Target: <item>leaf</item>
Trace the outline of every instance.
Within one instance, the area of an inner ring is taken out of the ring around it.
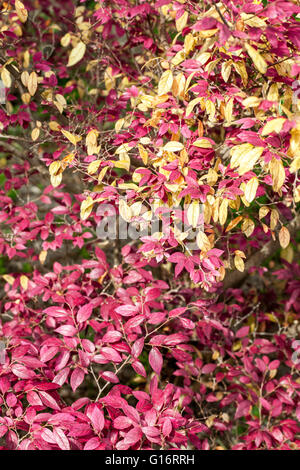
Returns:
[[[287,248],[290,242],[290,235],[289,231],[286,227],[282,226],[279,232],[279,240],[280,244],[283,249]]]
[[[201,148],[212,148],[212,144],[208,139],[204,138],[200,139],[199,139],[195,141],[194,141],[192,145]]]
[[[233,103],[233,98],[229,98],[231,99],[226,103],[224,114],[225,114],[225,119],[227,123],[230,123],[232,121]]]
[[[75,147],[77,143],[82,140],[82,137],[80,136],[75,135],[66,130],[62,129],[61,128],[61,132]]]
[[[203,100],[202,98],[196,98],[192,100],[191,100],[186,108],[186,111],[185,114],[187,118],[192,112],[195,106]]]
[[[144,147],[142,146],[144,145],[138,144],[138,148],[140,156],[141,157],[144,164],[145,165],[147,165],[148,161],[148,153]]]
[[[241,272],[243,272],[245,268],[244,266],[244,262],[242,258],[240,256],[236,255],[234,258],[234,263],[237,269]]]
[[[127,304],[129,305],[126,305],[120,306],[115,309],[116,313],[120,314],[120,315],[128,317],[128,316],[132,316],[138,313],[138,309],[136,306]]]
[[[38,138],[40,133],[40,129],[36,127],[36,128],[33,129],[31,133],[31,137],[33,141],[36,141]]]
[[[255,66],[260,73],[265,74],[267,70],[268,65],[264,58],[263,58],[259,52],[250,45],[247,43],[245,43],[245,47]]]
[[[3,67],[1,71],[1,80],[2,80],[4,85],[6,88],[10,88],[12,83],[10,72],[4,67]]]
[[[258,187],[258,181],[257,177],[252,177],[247,183],[245,188],[245,192],[244,192],[246,200],[250,203],[255,199],[256,194]]]
[[[292,162],[290,166],[290,172],[293,173],[297,171],[299,168],[300,170],[300,156],[299,156],[295,158]]]
[[[20,283],[23,289],[26,290],[27,290],[28,286],[28,284],[29,280],[27,276],[23,275],[21,275],[20,279]]]
[[[101,160],[95,160],[89,164],[87,170],[88,174],[91,175],[95,173],[98,169],[101,163]]]
[[[243,100],[242,105],[246,108],[256,107],[260,105],[261,99],[255,96],[250,96],[252,97],[247,97],[247,98]]]
[[[80,386],[84,379],[85,374],[83,370],[81,368],[77,367],[72,373],[71,375],[70,382],[71,387],[74,393],[76,390],[79,386]]]
[[[278,192],[283,185],[285,180],[286,175],[282,161],[275,158],[273,158],[270,163],[269,165],[270,171],[272,177],[273,187],[274,191]]]
[[[170,91],[171,91],[173,82],[173,75],[171,70],[166,70],[162,75],[159,82],[158,87],[158,96],[166,94]]]
[[[152,368],[157,375],[160,375],[163,363],[163,359],[161,354],[157,348],[155,347],[153,347],[150,352],[149,355],[149,363]]]
[[[199,231],[197,235],[196,240],[198,246],[201,251],[206,251],[210,250],[211,246],[210,242],[207,236],[204,232],[200,231]]]
[[[243,223],[241,229],[242,227],[242,232],[247,236],[245,237],[250,237],[254,230],[255,226],[253,220],[246,218]]]
[[[35,96],[34,95],[37,89],[38,84],[37,75],[35,72],[32,72],[29,76],[27,86],[29,92],[31,96]]]
[[[89,216],[92,211],[93,206],[94,202],[92,198],[89,195],[81,204],[80,214],[81,220],[86,220]]]
[[[221,73],[223,80],[227,83],[228,80],[232,69],[232,62],[230,61],[226,61],[228,62],[223,62],[221,68]]]
[[[265,136],[270,134],[273,132],[280,133],[284,124],[286,120],[285,118],[274,118],[276,119],[269,120],[264,126],[262,130],[262,134],[260,135]]]
[[[224,225],[227,219],[228,209],[228,200],[224,198],[219,208],[219,221],[222,226]]]
[[[181,17],[176,20],[176,28],[178,32],[181,32],[183,30],[187,23],[188,17],[188,13],[186,10]]]
[[[130,208],[124,199],[120,199],[119,202],[119,211],[121,216],[125,221],[129,223],[131,220],[133,216],[132,212]]]
[[[194,200],[191,204],[190,203],[187,212],[187,218],[190,225],[192,225],[193,229],[197,227],[200,214],[200,205],[199,201]]]
[[[27,10],[22,2],[18,0],[16,0],[15,3],[16,12],[20,21],[23,23],[27,22],[28,14]]]
[[[81,41],[79,41],[76,46],[72,49],[68,60],[67,67],[70,67],[74,65],[80,61],[84,56],[86,49],[86,45]]]
[[[255,147],[249,143],[245,143],[232,148],[230,153],[232,155],[230,163],[231,167],[234,168],[239,167],[238,170],[240,176],[249,171],[252,170],[258,160],[264,151],[264,147]]]
[[[182,143],[175,141],[169,141],[163,148],[163,150],[173,152],[180,151],[180,150],[184,149],[184,145]]]
[[[77,321],[80,323],[84,322],[89,319],[92,313],[93,309],[93,307],[91,303],[89,303],[79,308],[77,315]]]
[[[230,231],[231,230],[237,225],[239,224],[239,223],[243,218],[242,216],[238,216],[229,223],[225,231],[226,232]]]
[[[70,445],[68,440],[66,436],[61,428],[54,427],[53,431],[53,435],[55,440],[57,444],[60,448],[62,450],[70,450]]]
[[[259,213],[259,219],[262,219],[263,218],[269,213],[270,209],[266,206],[262,206],[261,208],[260,206]]]

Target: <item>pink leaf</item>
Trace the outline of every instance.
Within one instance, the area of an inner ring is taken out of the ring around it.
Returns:
[[[132,305],[122,305],[124,306],[117,307],[115,310],[117,313],[123,316],[132,316],[138,313],[138,309],[136,306]]]
[[[157,348],[155,347],[153,348],[152,348],[149,354],[149,361],[150,365],[154,371],[155,372],[159,375],[161,371],[163,363],[163,359],[161,354]]]
[[[76,368],[72,373],[71,375],[70,382],[71,387],[73,391],[74,393],[79,386],[80,386],[84,379],[85,374],[83,370],[80,368]]]
[[[53,433],[55,440],[60,449],[65,450],[70,450],[70,446],[69,442],[62,429],[60,428],[54,428]]]
[[[89,319],[92,313],[93,307],[94,306],[90,304],[86,304],[88,305],[85,305],[78,310],[77,316],[77,320],[80,324],[81,323]]]
[[[64,336],[71,337],[73,337],[77,332],[76,328],[74,326],[70,325],[63,325],[54,330],[55,331],[60,334]]]

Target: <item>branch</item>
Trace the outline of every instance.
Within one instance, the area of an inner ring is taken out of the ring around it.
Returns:
[[[259,251],[250,257],[248,261],[245,264],[245,268],[243,272],[237,271],[232,271],[227,274],[223,282],[223,288],[228,289],[236,286],[242,282],[248,275],[248,270],[252,267],[260,266],[265,259],[266,259],[273,253],[280,248],[280,244],[278,240],[275,241],[271,240]],[[300,216],[299,214],[285,227],[290,231],[291,238],[295,236],[297,232],[300,228]]]

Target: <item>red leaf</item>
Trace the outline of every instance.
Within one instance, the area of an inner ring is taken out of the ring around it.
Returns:
[[[157,348],[155,347],[150,351],[149,356],[149,361],[150,365],[154,371],[155,372],[159,375],[161,371],[163,363],[163,359],[161,354]]]
[[[60,428],[54,428],[53,433],[55,440],[60,449],[65,450],[70,450],[70,446],[69,442],[62,429]]]
[[[138,313],[138,309],[136,306],[132,305],[122,305],[124,306],[117,307],[115,310],[117,313],[123,316],[132,316]]]
[[[80,386],[84,379],[85,374],[83,370],[80,368],[76,368],[72,373],[71,375],[70,382],[71,387],[73,391],[74,393],[79,386]]]

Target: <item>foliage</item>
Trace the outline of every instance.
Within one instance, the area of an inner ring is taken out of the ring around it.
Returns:
[[[2,449],[251,449],[299,449],[300,387],[297,334],[300,309],[299,225],[300,104],[300,8],[297,1],[171,0],[110,0],[92,1],[1,1],[0,38],[0,75],[6,90],[6,99],[0,110],[0,225],[0,283],[1,293],[0,340],[6,344],[0,371],[0,433]],[[101,240],[96,233],[107,202],[126,220],[147,227],[154,212],[162,222],[163,230],[136,240]],[[188,233],[177,228],[179,220],[186,220],[197,234],[195,249],[188,248]]]

